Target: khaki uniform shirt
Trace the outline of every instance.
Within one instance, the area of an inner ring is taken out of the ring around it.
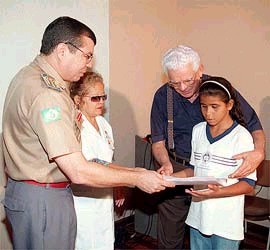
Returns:
[[[81,151],[80,145],[76,137],[75,111],[73,102],[69,95],[69,83],[65,82],[51,66],[46,61],[43,57],[38,55],[32,63],[21,70],[13,79],[9,87],[6,97],[3,114],[3,148],[7,171],[8,175],[15,180],[33,180],[44,183],[60,182],[68,180],[53,160],[55,157],[79,151]],[[41,76],[43,72],[55,79],[58,90],[50,88],[45,82]]]

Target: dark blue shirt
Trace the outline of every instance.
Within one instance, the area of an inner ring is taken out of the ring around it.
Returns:
[[[174,129],[174,142],[176,154],[186,158],[190,158],[191,150],[191,139],[193,126],[204,120],[204,119],[201,113],[200,106],[199,97],[192,103],[178,93],[173,89],[173,113],[174,121],[173,125]],[[167,126],[167,84],[165,84],[158,89],[154,96],[151,113],[151,134],[153,143],[160,141],[165,140],[167,146],[168,141]],[[247,125],[247,129],[251,132],[262,129],[261,124],[255,111],[240,94],[240,93],[236,91],[236,95],[241,106],[245,121]]]

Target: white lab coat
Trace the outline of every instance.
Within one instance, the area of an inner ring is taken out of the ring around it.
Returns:
[[[75,185],[73,187],[74,199],[74,203],[77,216],[77,233],[75,249],[80,250],[114,250],[114,220],[113,197],[113,188],[95,188]],[[81,130],[82,152],[86,159],[89,160],[96,158],[110,162],[112,161],[114,145],[112,129],[108,122],[101,116],[97,116],[96,120],[99,127],[99,133],[85,117],[86,116],[82,116],[83,121]]]

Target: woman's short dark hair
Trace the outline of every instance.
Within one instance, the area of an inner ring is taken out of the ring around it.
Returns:
[[[67,16],[63,16],[56,19],[47,26],[45,30],[43,35],[41,47],[40,52],[46,55],[51,54],[55,47],[60,43],[70,42],[79,47],[82,45],[81,36],[86,36],[90,38],[96,46],[96,37],[93,31],[89,27],[77,20]]]

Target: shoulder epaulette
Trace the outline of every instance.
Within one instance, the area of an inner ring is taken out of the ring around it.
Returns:
[[[61,87],[56,81],[53,77],[50,76],[45,73],[41,73],[41,77],[45,83],[48,88],[53,89],[57,91],[62,92],[62,88]]]

